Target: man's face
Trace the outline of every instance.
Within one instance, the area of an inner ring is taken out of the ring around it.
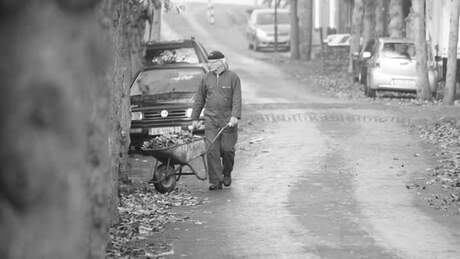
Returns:
[[[224,68],[225,68],[225,60],[223,59],[216,59],[212,60],[209,60],[209,67],[211,71],[215,71],[220,70]]]

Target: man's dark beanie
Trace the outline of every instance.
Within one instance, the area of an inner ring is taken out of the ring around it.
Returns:
[[[208,54],[208,59],[211,60],[217,59],[221,59],[225,57],[223,53],[219,51],[211,51],[209,55]]]

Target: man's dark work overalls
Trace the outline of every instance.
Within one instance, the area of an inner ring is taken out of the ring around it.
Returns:
[[[210,140],[213,140],[219,130],[223,127],[227,125],[231,117],[241,118],[241,86],[239,77],[233,72],[229,70],[226,70],[217,76],[214,72],[208,72],[203,78],[195,98],[192,116],[192,120],[198,120],[200,113],[204,107],[205,131],[205,137]],[[207,156],[209,173],[209,182],[212,184],[217,184],[223,180],[223,175],[229,175],[233,168],[235,152],[235,145],[237,141],[238,131],[237,125],[230,128],[226,128],[222,134],[211,148]]]

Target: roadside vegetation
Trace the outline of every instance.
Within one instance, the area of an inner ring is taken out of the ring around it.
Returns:
[[[110,229],[110,241],[108,245],[106,258],[156,258],[173,254],[171,244],[166,240],[159,240],[154,238],[155,234],[164,230],[166,224],[175,222],[192,221],[188,216],[178,215],[171,210],[175,207],[186,206],[196,206],[202,204],[204,201],[193,196],[185,189],[177,189],[172,192],[163,195],[157,192],[152,185],[144,183],[134,183],[136,184],[123,185],[120,191],[120,204],[118,208],[120,213],[120,222],[114,225]]]
[[[433,168],[427,168],[425,176],[419,179],[412,185],[408,185],[407,188],[413,188],[428,195],[424,199],[429,206],[440,210],[449,215],[460,215],[460,119],[444,117],[433,123],[426,125],[419,125],[415,126],[416,132],[423,141],[436,147],[435,151],[432,154],[433,159],[437,162],[437,166]]]

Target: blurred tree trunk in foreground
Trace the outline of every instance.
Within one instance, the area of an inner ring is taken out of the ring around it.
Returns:
[[[446,83],[444,99],[444,103],[449,105],[453,105],[454,103],[456,93],[457,59],[458,33],[459,24],[460,0],[451,0],[450,28],[449,36],[448,53]]]
[[[361,27],[362,26],[363,12],[364,11],[363,6],[363,0],[354,0],[354,4],[352,16],[351,40],[350,43],[350,57],[355,53],[359,52],[360,50]],[[350,73],[354,73],[353,60],[354,59],[350,58],[349,62],[348,72]]]
[[[388,32],[390,37],[394,37],[397,38],[403,37],[403,25],[404,21],[403,12],[403,0],[391,0],[389,10],[390,22],[388,26]]]
[[[416,59],[416,64],[417,78],[416,82],[417,86],[417,95],[418,99],[426,100],[431,98],[431,91],[429,85],[428,75],[427,56],[426,30],[425,23],[425,0],[413,0],[412,2],[415,20],[415,33]]]
[[[119,172],[127,174],[127,150],[129,143],[129,84],[140,65],[140,46],[144,22],[143,12],[136,0],[117,1],[104,0],[97,9],[98,0],[57,0],[35,1],[0,1],[0,32],[8,37],[0,37],[0,46],[3,52],[0,69],[0,74],[4,87],[0,88],[1,121],[0,138],[2,144],[0,148],[1,171],[0,180],[0,258],[104,258],[108,238],[107,231],[109,225],[117,221],[117,193]]]
[[[312,44],[313,34],[313,0],[298,0],[299,22],[299,27],[301,32],[300,35],[300,55],[302,59],[307,60],[311,59]]]
[[[0,258],[100,258],[104,256],[107,237],[106,230],[110,216],[107,209],[107,201],[112,193],[111,176],[109,169],[108,131],[109,97],[109,87],[105,82],[106,68],[109,63],[110,42],[104,41],[103,32],[94,12],[97,1],[48,0],[44,1],[9,1],[0,3],[0,33],[9,37],[1,37],[0,42],[2,53],[0,76],[4,85],[0,88],[1,121],[0,140],[2,144],[0,148],[1,171],[0,182]]]
[[[298,7],[298,0],[289,0],[291,1],[290,6],[290,25],[291,29],[290,38],[290,45],[291,59],[295,59],[296,60],[300,58],[299,45],[299,28]]]

